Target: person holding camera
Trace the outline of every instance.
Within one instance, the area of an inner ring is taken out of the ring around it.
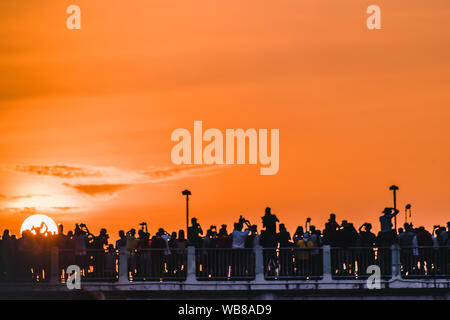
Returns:
[[[250,232],[249,230],[251,227],[250,222],[241,216],[238,222],[234,224],[234,230],[231,235],[232,239],[232,251],[231,272],[233,276],[243,276],[243,274],[239,274],[244,271],[249,266],[249,262],[248,262],[250,255],[248,251],[245,251],[245,243],[248,236]],[[245,231],[242,231],[244,224],[248,227]]]
[[[76,224],[73,239],[75,255],[75,264],[79,266],[80,266],[81,269],[87,269],[88,263],[87,249],[88,239],[88,235],[86,231],[84,230],[85,226],[84,224]]]
[[[376,235],[371,232],[373,226],[369,223],[364,223],[358,229],[359,233],[358,246],[362,248],[358,250],[360,255],[357,255],[358,265],[360,269],[364,272],[366,271],[368,266],[375,263],[375,252],[373,248],[375,244],[376,239]]]
[[[369,223],[365,223],[359,227],[358,232],[359,230],[360,242],[360,246],[362,247],[366,247],[370,248],[374,246],[375,244],[376,239],[376,235],[375,234],[371,232],[373,226]],[[365,228],[364,229],[364,230],[361,229]]]
[[[392,219],[393,218],[399,213],[399,210],[394,208],[386,208],[381,212],[384,214],[380,217],[381,231],[382,232],[392,232],[393,228]]]
[[[227,225],[223,224],[220,229],[218,235],[216,243],[217,247],[217,248],[221,248],[223,249],[232,247],[232,242],[231,235],[228,235],[227,229]]]
[[[271,208],[269,207],[268,206],[265,210],[265,214],[262,218],[263,227],[264,227],[267,234],[274,235],[276,234],[276,223],[280,221],[279,220],[275,215],[271,213]]]
[[[92,243],[91,245],[93,250],[93,256],[92,254],[93,259],[94,275],[98,278],[102,277],[102,275],[105,265],[105,247],[108,243],[109,236],[106,229],[102,228],[98,236],[91,235]]]
[[[250,222],[247,220],[241,215],[239,219],[239,222],[234,224],[234,230],[231,235],[232,237],[232,248],[235,249],[244,249],[245,247],[245,242],[250,232],[251,226]],[[242,231],[244,224],[248,227],[245,231]]]
[[[188,228],[188,240],[189,244],[195,246],[196,248],[200,248],[202,240],[201,235],[203,235],[203,232],[201,227],[196,218],[192,218],[191,221],[192,225]]]
[[[260,236],[257,231],[257,227],[256,225],[252,225],[250,228],[250,233],[246,240],[246,242],[245,247],[249,249],[253,249],[260,245]]]
[[[279,231],[276,236],[277,245],[279,248],[279,255],[278,259],[279,273],[280,276],[288,276],[288,271],[292,269],[292,248],[293,244],[291,241],[291,237],[284,224],[279,224]]]
[[[136,237],[136,230],[133,228],[126,232],[126,247],[128,255],[128,266],[129,272],[130,272],[134,275],[135,275],[136,269],[136,264],[137,260],[136,255],[136,250],[135,250],[137,246],[139,241]]]
[[[152,274],[152,279],[161,279],[164,274],[164,266],[166,262],[166,253],[168,249],[168,245],[166,241],[163,236],[167,233],[160,227],[158,231],[151,241],[151,252]]]

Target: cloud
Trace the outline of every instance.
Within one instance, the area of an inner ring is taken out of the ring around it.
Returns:
[[[121,191],[131,186],[169,181],[194,176],[198,176],[212,173],[220,167],[216,166],[204,166],[198,165],[170,167],[152,167],[141,170],[135,170],[123,169],[115,167],[102,167],[61,165],[47,166],[30,165],[26,166],[16,167],[16,171],[24,173],[44,175],[60,178],[65,180],[63,185],[73,189],[79,193],[93,197],[104,199],[109,199],[115,196]]]
[[[10,195],[0,194],[0,201],[5,200],[16,200],[32,198],[33,197],[37,195]]]
[[[97,184],[99,185],[91,184],[84,184],[86,185],[80,184],[72,185],[65,183],[64,185],[66,186],[74,189],[81,193],[86,194],[92,196],[106,196],[108,197],[116,195],[120,190],[124,189],[130,185],[124,184]]]
[[[60,211],[67,211],[77,209],[79,209],[79,207],[52,207],[49,209]]]
[[[168,167],[149,169],[142,172],[145,175],[153,182],[161,181],[165,180],[178,179],[190,176],[194,175],[192,174],[201,175],[210,173],[213,171],[218,169],[218,166],[210,165],[193,165],[189,166]]]
[[[4,208],[0,208],[0,214],[3,215],[21,216],[23,215],[28,216],[38,214],[50,214],[61,213],[66,211],[79,209],[79,207],[53,207],[47,208],[27,207],[8,207]]]
[[[157,183],[194,176],[198,176],[212,173],[219,168],[219,166],[209,165],[191,165],[171,167],[150,167],[143,170],[133,170],[118,168],[116,167],[57,164],[55,165],[18,165],[13,169],[17,172],[29,174],[53,177],[64,180],[63,185],[73,189],[79,193],[93,197],[105,199],[109,199],[115,196],[121,191],[131,186],[144,184]],[[7,198],[9,196],[1,195],[0,200]],[[26,195],[25,197],[33,197]]]
[[[102,175],[101,171],[96,170],[91,167],[81,167],[62,165],[49,165],[45,166],[39,165],[19,165],[15,167],[15,171],[20,172],[40,175],[51,176],[68,179],[79,178],[94,177],[98,177]]]
[[[33,207],[27,207],[23,208],[6,208],[0,209],[0,213],[6,214],[19,215],[27,215],[42,214],[43,212]]]

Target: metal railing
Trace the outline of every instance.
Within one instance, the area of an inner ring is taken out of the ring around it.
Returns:
[[[323,252],[322,248],[305,248],[290,247],[286,248],[267,248],[263,249],[264,273],[266,280],[275,280],[279,279],[288,280],[316,280],[321,278],[323,273]]]
[[[3,251],[0,257],[0,282],[28,282],[43,283],[48,282],[50,278],[51,260],[51,250],[48,248],[36,248],[33,250],[17,250]]]
[[[85,282],[95,282],[99,281],[108,282],[114,282],[118,280],[118,251],[116,250],[106,251],[102,249],[88,249],[85,251],[78,251],[71,249],[59,249],[58,254],[58,274],[61,282],[64,283],[67,281],[69,276],[66,272],[68,266],[73,265],[79,266],[81,270],[81,280]]]
[[[198,280],[214,280],[218,281],[229,280],[253,280],[255,277],[255,255],[253,249],[239,249],[217,248],[198,248],[195,253],[196,269],[196,276]]]
[[[367,270],[368,266],[372,265],[376,265],[380,267],[381,275],[382,278],[387,279],[392,276],[392,247],[375,247],[371,248],[363,247],[351,247],[345,248],[331,247],[331,271],[333,279],[364,279],[368,277]]]
[[[69,265],[78,265],[81,270],[81,280],[85,282],[110,282],[129,283],[145,281],[241,281],[320,280],[326,281],[343,280],[363,280],[368,278],[367,269],[370,265],[380,266],[382,280],[403,278],[436,279],[450,279],[450,247],[434,247],[402,248],[396,245],[391,247],[371,247],[331,248],[327,246],[317,248],[279,248],[231,249],[207,249],[191,247],[187,249],[142,249],[128,251],[124,248],[107,251],[99,249],[89,249],[84,252],[54,248],[39,248],[31,250],[0,251],[0,283],[65,283],[68,278],[66,271]]]
[[[420,247],[416,248],[410,247],[404,247],[400,249],[401,273],[404,278],[449,278],[450,276],[450,247]]]
[[[181,281],[185,281],[187,274],[187,249],[137,249],[128,254],[128,261],[129,277],[130,281],[168,281],[172,280]]]

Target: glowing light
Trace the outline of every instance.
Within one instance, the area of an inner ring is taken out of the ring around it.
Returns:
[[[58,232],[58,228],[55,222],[49,217],[45,215],[39,214],[37,215],[33,215],[27,218],[23,223],[21,227],[20,233],[22,234],[24,231],[29,230],[34,234],[36,234],[35,230],[32,229],[36,228],[41,228],[40,232],[43,233],[47,232],[57,234]]]
[[[20,199],[12,201],[8,205],[9,207],[16,208],[35,208],[41,210],[51,210],[58,207],[71,207],[75,206],[74,201],[65,196],[57,195],[55,196],[33,196]]]

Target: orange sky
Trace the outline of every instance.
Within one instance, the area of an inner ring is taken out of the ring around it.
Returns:
[[[291,232],[309,216],[321,228],[330,212],[336,212],[339,221],[346,218],[358,226],[368,220],[377,228],[380,211],[392,203],[389,184],[399,184],[399,206],[412,203],[414,224],[429,227],[449,221],[450,195],[450,4],[447,0],[370,0],[229,0],[225,1],[147,0],[110,1],[102,0],[1,0],[0,10],[0,229],[8,228],[17,234],[23,220],[34,212],[44,213],[71,229],[76,222],[85,222],[96,232],[104,225],[115,236],[119,229],[137,228],[139,222],[148,221],[152,233],[162,225],[170,232],[185,226],[183,190],[187,187],[192,191],[191,211],[203,226],[230,224],[242,214],[259,225],[265,207],[269,205]],[[276,176],[260,176],[258,167],[246,165],[212,169],[186,168],[175,170],[170,158],[172,131],[178,128],[192,129],[194,120],[202,120],[205,128],[280,128],[280,170]],[[66,7],[74,2],[82,8],[82,31],[70,31],[65,28]],[[377,3],[382,9],[382,31],[369,31],[366,27],[366,7]]]

